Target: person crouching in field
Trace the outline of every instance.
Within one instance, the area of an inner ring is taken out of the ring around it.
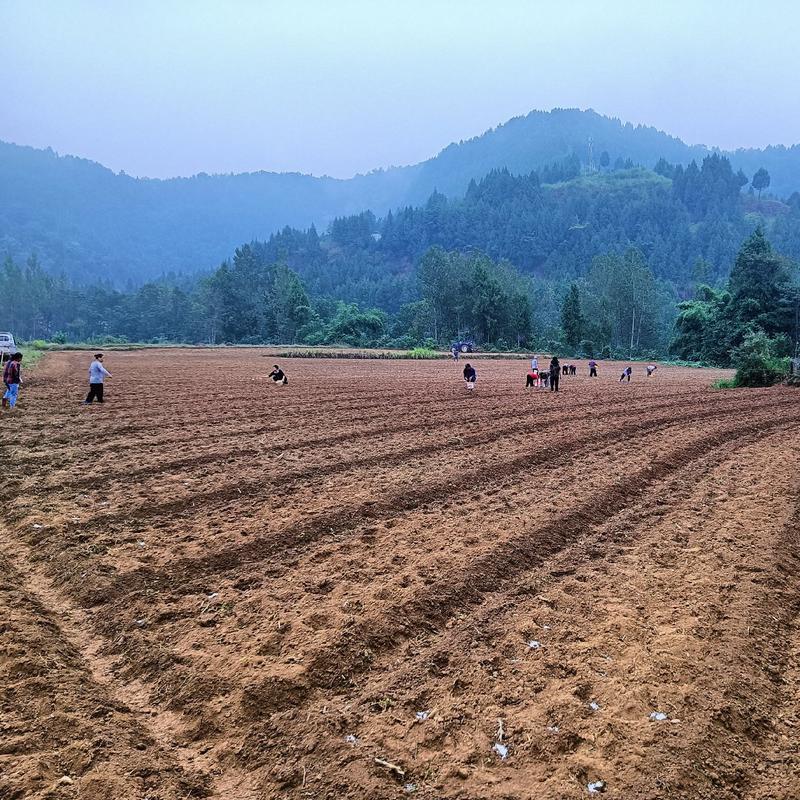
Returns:
[[[559,359],[554,355],[549,365],[550,391],[559,392],[559,385],[561,370]]]
[[[273,370],[268,377],[272,379],[275,384],[284,385],[288,385],[288,379],[282,369],[277,365],[273,365]]]
[[[466,387],[470,391],[474,389],[477,378],[476,370],[468,362],[463,369],[463,376]]]
[[[646,367],[647,377],[651,377],[658,367],[657,365],[652,364],[647,366]]]
[[[539,374],[538,369],[530,368],[526,376],[526,388],[533,388],[539,384]]]
[[[588,362],[589,370],[589,377],[597,377],[597,363],[593,358]]]
[[[630,382],[632,373],[632,368],[628,365],[623,371],[620,378],[620,382],[627,380],[627,382]]]
[[[18,397],[19,388],[22,382],[21,373],[21,363],[23,356],[19,351],[11,355],[5,366],[3,374],[3,379],[6,389],[2,399],[2,407],[11,409],[15,408]]]
[[[103,353],[97,353],[89,368],[89,392],[83,404],[91,404],[95,398],[100,403],[104,402],[103,391],[104,393],[104,378],[111,377],[111,373],[107,371],[103,365]]]

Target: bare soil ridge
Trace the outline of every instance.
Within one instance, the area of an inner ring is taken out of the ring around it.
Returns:
[[[560,394],[524,391],[524,362],[486,362],[474,397],[464,391],[457,366],[446,362],[285,361],[290,386],[271,386],[258,351],[155,351],[115,353],[106,407],[80,408],[84,355],[51,352],[26,387],[19,415],[5,418],[4,460],[12,472],[3,488],[0,564],[2,726],[0,730],[0,796],[12,798],[421,798],[583,798],[591,781],[606,781],[606,797],[791,799],[798,767],[800,561],[800,408],[792,389],[714,392],[715,372],[670,368],[619,386],[617,365],[602,365],[600,379],[564,378]],[[503,760],[492,747],[499,740],[509,749]]]

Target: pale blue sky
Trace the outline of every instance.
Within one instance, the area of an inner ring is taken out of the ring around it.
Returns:
[[[784,0],[675,2],[471,0],[314,1],[198,0],[0,0],[0,139],[88,157],[129,174],[157,177],[261,169],[347,176],[381,166],[412,163],[430,157],[451,141],[467,138],[532,108],[579,107],[659,127],[688,141],[730,148],[800,142],[800,3]]]

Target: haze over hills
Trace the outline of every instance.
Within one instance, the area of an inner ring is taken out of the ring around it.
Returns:
[[[313,224],[325,228],[332,219],[369,209],[378,215],[402,206],[423,204],[435,189],[454,198],[463,195],[472,179],[479,179],[494,169],[507,168],[513,174],[523,174],[574,155],[587,164],[590,138],[595,163],[607,152],[611,163],[628,160],[650,168],[661,158],[679,165],[702,159],[713,150],[704,146],[692,146],[653,128],[628,124],[590,111],[556,109],[515,118],[473,139],[449,145],[435,157],[412,166],[380,170],[345,180],[289,173],[264,172],[157,180],[116,174],[95,162],[0,142],[0,254],[22,260],[34,251],[45,267],[79,281],[106,279],[117,285],[140,282],[169,272],[192,273],[213,268],[244,241],[263,239],[284,226],[305,228]],[[750,177],[763,166],[772,174],[771,192],[782,197],[800,189],[800,145],[728,152],[732,165]]]

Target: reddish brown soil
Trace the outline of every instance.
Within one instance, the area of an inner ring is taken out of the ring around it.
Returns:
[[[0,797],[108,799],[250,798],[583,798],[589,782],[605,781],[607,798],[789,799],[800,796],[800,540],[800,395],[793,389],[714,391],[709,385],[720,372],[662,367],[650,380],[638,366],[631,385],[618,385],[619,364],[602,364],[600,378],[564,377],[560,394],[524,390],[524,361],[478,361],[479,387],[469,396],[452,363],[312,360],[284,361],[291,383],[279,389],[264,378],[274,359],[259,350],[111,353],[106,405],[81,407],[86,354],[51,353],[29,378],[17,413],[3,416],[3,522],[0,543]]]

